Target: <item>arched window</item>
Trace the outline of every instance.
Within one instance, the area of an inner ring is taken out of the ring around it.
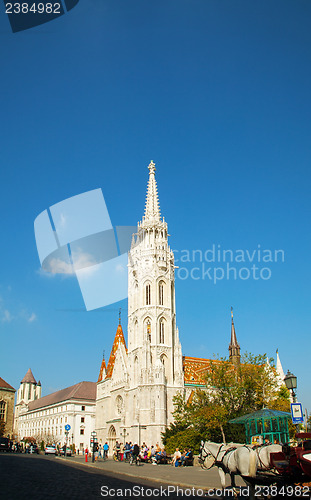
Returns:
[[[150,284],[147,284],[145,288],[146,298],[145,297],[146,303],[146,305],[150,305],[151,303],[151,288]]]
[[[159,336],[159,342],[160,344],[164,344],[164,320],[163,317],[160,321]]]
[[[1,402],[0,400],[0,420],[2,420],[6,421],[6,403],[3,399]]]
[[[136,356],[134,360],[134,384],[135,386],[138,382],[138,357]]]
[[[151,323],[149,319],[148,319],[146,323],[146,335],[149,342],[151,342]]]
[[[162,280],[159,284],[159,305],[164,305],[164,283]]]
[[[118,395],[116,399],[116,406],[117,412],[120,416],[122,414],[123,410],[123,400],[122,396]]]

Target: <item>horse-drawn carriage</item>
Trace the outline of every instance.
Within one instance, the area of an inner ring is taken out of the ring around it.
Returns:
[[[231,487],[235,489],[235,476],[240,474],[250,491],[250,497],[260,497],[262,492],[264,497],[287,498],[304,497],[310,498],[311,489],[307,483],[311,483],[311,433],[299,433],[295,435],[299,443],[295,446],[278,444],[279,438],[275,437],[274,444],[269,443],[265,431],[278,429],[278,433],[288,434],[287,423],[271,422],[271,410],[264,409],[260,413],[261,425],[257,421],[255,426],[258,436],[264,438],[262,444],[254,444],[251,433],[246,433],[248,443],[244,445],[235,443],[221,444],[201,441],[200,460],[202,468],[209,469],[214,466],[218,467],[223,490],[225,486],[225,474],[231,474]],[[247,415],[234,423],[246,423],[247,429],[250,429],[250,421],[258,411],[253,414]],[[284,412],[278,412],[278,415],[274,414],[274,418],[288,418]],[[270,418],[270,424],[266,423]],[[257,432],[262,429],[262,433]]]
[[[284,478],[284,482],[311,482],[311,433],[297,433],[296,437],[299,441],[297,446],[282,445],[282,451],[271,453],[270,460],[270,466],[274,469],[281,478]]]

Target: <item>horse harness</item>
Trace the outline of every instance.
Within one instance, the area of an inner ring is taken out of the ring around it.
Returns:
[[[219,455],[222,450],[222,448],[227,445],[222,444],[219,449],[215,457],[214,456],[210,451],[210,453],[206,453],[204,457],[203,455],[203,451],[205,451],[205,448],[202,449],[203,468],[210,469],[214,466],[216,466],[220,468],[226,473],[230,473],[230,470],[224,465],[223,460],[227,454],[231,452],[236,450],[238,448],[233,446],[227,449],[224,454],[219,461],[219,458],[218,460]],[[211,455],[213,456],[214,460],[213,464],[209,467],[204,467],[204,464],[205,458],[210,455]],[[244,445],[240,448],[244,447],[248,449],[249,451],[253,449],[248,445]]]

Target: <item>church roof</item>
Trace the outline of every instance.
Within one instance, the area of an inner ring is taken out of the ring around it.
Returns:
[[[98,380],[97,382],[101,382],[103,378],[104,370],[106,374],[106,363],[104,357],[103,358],[100,369]]]
[[[107,371],[106,378],[111,378],[114,366],[115,360],[116,352],[121,344],[123,344],[125,348],[125,349],[127,353],[127,349],[125,340],[121,324],[119,323],[116,333],[112,348],[107,367]]]
[[[87,400],[95,402],[96,396],[96,382],[91,382],[83,381],[64,389],[58,391],[33,401],[28,404],[29,412],[46,406],[54,405],[63,401],[72,400]]]
[[[30,368],[29,368],[27,372],[21,382],[22,383],[30,383],[37,384],[37,383]]]
[[[215,364],[216,363],[221,363],[221,361],[202,358],[183,356],[183,360],[184,378],[185,384],[198,385],[202,385],[202,386],[206,385],[205,376],[206,372],[209,371],[211,363]]]
[[[9,384],[3,379],[0,376],[0,389],[5,389],[11,391],[15,391],[13,392],[17,391]]]
[[[205,374],[210,371],[211,365],[221,364],[222,362],[221,360],[200,358],[194,357],[183,356],[184,381],[186,385],[201,386],[206,386]],[[234,365],[229,361],[227,366],[233,368]]]

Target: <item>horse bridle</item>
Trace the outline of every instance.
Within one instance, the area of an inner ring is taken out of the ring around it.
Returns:
[[[215,457],[212,452],[206,450],[205,447],[205,443],[202,447],[201,453],[202,459],[201,456],[199,460],[201,463],[201,467],[207,470],[211,469],[217,462],[217,459],[219,454],[221,450],[224,445],[222,443],[221,446],[219,448],[217,453]],[[214,461],[209,468],[204,465],[205,460],[208,456],[212,456],[214,459]],[[203,457],[203,452],[205,452],[205,454]]]

